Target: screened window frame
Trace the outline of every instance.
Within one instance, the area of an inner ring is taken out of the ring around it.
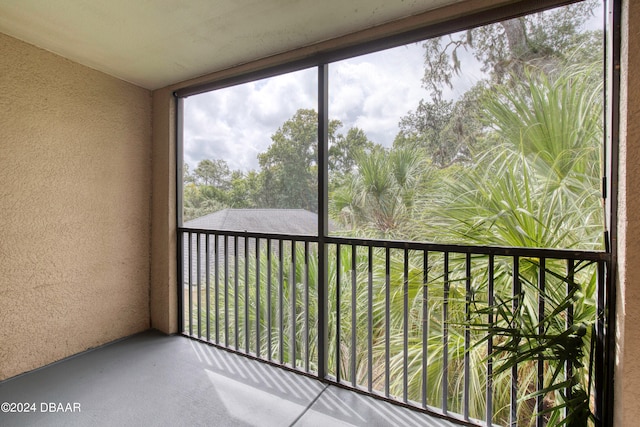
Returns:
[[[385,35],[353,45],[344,46],[337,42],[337,47],[320,50],[314,54],[296,58],[296,50],[292,51],[292,60],[282,64],[266,67],[180,88],[173,93],[175,102],[176,216],[178,231],[183,227],[183,100],[189,96],[315,67],[318,72],[318,233],[316,237],[319,249],[318,260],[318,283],[326,283],[326,254],[323,248],[331,241],[328,225],[328,77],[328,65],[334,62],[388,49],[486,25],[513,18],[581,2],[583,0],[537,0],[533,1],[520,1],[473,13],[417,28],[412,28],[390,35]],[[601,0],[605,6],[605,20],[604,67],[605,91],[604,144],[602,194],[605,206],[605,251],[588,251],[600,253],[608,258],[608,269],[606,290],[607,310],[598,319],[599,329],[606,322],[610,331],[615,330],[616,309],[617,243],[619,123],[620,95],[621,7],[621,0]],[[600,344],[604,350],[604,366],[600,367],[612,377],[615,366],[615,333],[608,333]],[[613,419],[613,388],[609,384],[605,388],[603,425],[610,425]],[[319,354],[319,372],[326,372],[325,358]],[[318,322],[325,322],[327,314],[326,307],[318,313]],[[320,285],[318,299],[326,298],[326,289]],[[551,249],[530,249],[533,256]],[[182,296],[178,283],[178,303],[180,308]],[[178,250],[178,268],[181,269],[181,251]]]
[[[331,63],[389,49],[487,25],[510,19],[581,2],[587,0],[537,0],[512,3],[454,18],[433,24],[411,29],[350,46],[340,46],[277,65],[184,87],[173,92],[176,104],[175,124],[176,140],[176,225],[183,228],[183,149],[184,99],[191,96],[307,69],[318,68],[318,201],[318,238],[330,237],[328,223],[328,124],[329,120],[328,105],[328,67]],[[611,83],[605,90],[606,107],[605,112],[605,126],[602,187],[602,197],[605,202],[605,252],[610,253],[614,250],[617,239],[616,227],[617,197],[618,120],[620,20],[619,16],[620,0],[601,0],[605,6],[605,31],[604,74],[606,82]]]

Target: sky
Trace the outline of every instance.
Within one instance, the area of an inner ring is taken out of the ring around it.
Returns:
[[[184,159],[192,171],[201,159],[225,159],[232,170],[239,169],[245,171],[258,168],[257,155],[266,150],[271,143],[271,135],[300,108],[317,109],[317,67],[189,97],[184,103]],[[371,141],[390,147],[398,131],[399,119],[416,108],[420,100],[429,97],[428,91],[422,87],[421,80],[424,70],[422,44],[416,43],[329,64],[329,119],[339,119],[343,124],[338,132],[344,134],[352,127],[356,126],[364,130]],[[471,86],[473,73],[464,73],[455,86],[457,90],[445,89],[445,97],[454,98]],[[469,55],[466,61],[474,61]]]
[[[184,159],[192,171],[202,159],[225,159],[231,169],[246,171],[259,168],[257,155],[265,151],[271,143],[271,135],[300,108],[317,109],[317,67],[189,97],[184,101]],[[388,147],[396,136],[400,119],[416,108],[421,99],[429,100],[429,91],[422,87],[421,79],[424,71],[423,48],[420,42],[329,64],[329,116],[342,122],[344,126],[337,131],[345,135],[349,128],[356,126],[364,130],[370,140]],[[477,62],[469,52],[458,52],[464,74],[454,77],[453,89],[445,87],[442,94],[444,99],[456,99],[478,80],[484,77]],[[602,15],[594,17],[592,24],[599,25]]]

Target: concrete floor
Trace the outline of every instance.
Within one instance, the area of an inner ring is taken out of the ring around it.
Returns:
[[[420,426],[451,427],[455,424],[406,409],[239,356],[180,336],[168,336],[149,331],[82,354],[0,383],[0,404],[13,402],[15,411],[26,403],[31,413],[15,413],[0,411],[0,426],[287,426]]]

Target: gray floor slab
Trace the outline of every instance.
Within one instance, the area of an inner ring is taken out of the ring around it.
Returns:
[[[458,425],[451,422],[391,404],[360,394],[330,385],[296,423],[295,427],[330,426],[334,427],[347,426],[357,426],[380,427],[394,426],[403,427],[409,426],[436,427],[453,427]]]
[[[0,383],[0,403],[30,404],[31,413],[0,413],[0,426],[271,426],[388,426],[399,425],[450,426],[454,425],[411,411],[258,362],[179,336],[168,336],[150,331],[77,356],[21,376]]]

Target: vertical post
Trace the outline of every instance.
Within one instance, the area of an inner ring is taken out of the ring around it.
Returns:
[[[595,340],[595,361],[594,365],[595,369],[594,377],[595,423],[596,427],[605,425],[603,421],[603,409],[605,381],[604,381],[606,369],[605,364],[605,346],[606,302],[606,278],[608,273],[605,270],[605,262],[599,260],[597,268],[597,279],[598,283],[597,290],[597,305],[596,328],[596,333],[592,340]]]
[[[318,68],[318,185],[318,307],[318,377],[323,379],[327,376],[328,344],[328,315],[327,311],[328,299],[328,276],[326,272],[327,266],[327,259],[325,237],[328,231],[327,207],[328,199],[328,119],[328,64],[320,64]]]
[[[183,224],[182,212],[183,198],[182,182],[183,180],[183,124],[184,98],[179,97],[174,94],[176,110],[175,125],[175,130],[176,146],[175,150],[176,164],[176,175],[175,179],[176,191],[176,217],[177,233],[176,237],[177,253],[177,276],[178,280],[177,293],[178,314],[177,323],[179,333],[184,333],[184,281],[184,233],[179,230]]]
[[[184,231],[178,230],[177,233],[177,248],[178,280],[177,292],[178,294],[178,332],[183,335],[184,331],[184,316],[185,312],[184,307],[184,292],[185,288],[184,285],[185,281],[184,272],[184,239],[185,235]]]
[[[607,57],[604,63],[610,65],[607,75],[607,81],[611,83],[605,96],[609,103],[608,108],[610,121],[608,144],[610,151],[610,156],[606,164],[610,166],[610,180],[609,202],[607,211],[610,215],[608,224],[609,228],[608,243],[610,258],[606,266],[606,277],[604,285],[606,289],[603,309],[606,314],[604,330],[602,338],[604,342],[604,367],[602,398],[596,402],[596,425],[613,425],[614,391],[613,383],[616,360],[616,288],[618,241],[617,233],[618,215],[618,203],[619,155],[621,66],[622,0],[612,0],[605,3],[610,7],[605,19],[608,20],[607,33],[611,35],[608,39],[607,48]]]

